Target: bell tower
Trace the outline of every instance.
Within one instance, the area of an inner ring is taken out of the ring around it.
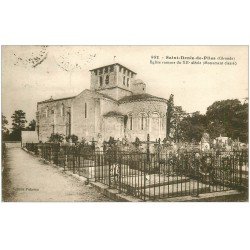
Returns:
[[[109,95],[113,98],[117,100],[125,96],[133,94],[132,93],[132,83],[133,83],[135,79],[137,74],[133,71],[122,65],[118,63],[113,63],[115,64],[108,65],[90,70],[91,74],[91,84],[90,89],[96,91]]]

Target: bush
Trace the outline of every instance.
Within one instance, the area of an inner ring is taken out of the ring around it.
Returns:
[[[65,138],[63,134],[56,133],[52,133],[50,137],[48,138],[48,142],[52,142],[57,143],[63,142],[64,138]]]
[[[78,141],[78,136],[77,136],[73,134],[71,135],[70,135],[66,137],[66,141],[69,142],[70,140],[70,138],[73,143],[77,143]]]

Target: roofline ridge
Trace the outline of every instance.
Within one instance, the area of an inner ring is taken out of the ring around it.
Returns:
[[[78,95],[74,95],[76,96],[66,97],[54,99],[50,99],[42,101],[37,102],[38,104],[50,102],[58,101],[68,99],[72,99],[76,97]]]
[[[138,74],[136,72],[127,67],[120,63],[116,62],[114,63],[108,64],[98,67],[94,68],[88,71],[90,71],[90,72],[98,69],[107,67],[113,65],[119,65],[129,70],[135,74]]]

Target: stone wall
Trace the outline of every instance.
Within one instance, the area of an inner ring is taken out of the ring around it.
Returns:
[[[110,72],[110,70],[111,66],[109,66],[101,68],[94,70],[91,71],[91,90],[97,90],[109,95],[117,100],[127,95],[131,95],[131,86],[134,81],[136,74],[131,72],[130,70],[121,66],[117,65],[112,65],[114,71]],[[105,80],[108,75],[109,79],[109,81],[107,84]],[[100,84],[100,77],[102,77],[102,84]],[[113,89],[111,89],[115,87],[119,87],[120,88]],[[106,72],[105,69],[109,69]],[[107,89],[109,91],[104,91]]]
[[[130,88],[134,95],[135,94],[141,94],[146,93],[146,85],[142,80],[138,79],[136,81],[135,79],[132,83],[131,88]]]
[[[109,88],[98,91],[99,92],[107,95],[115,99],[116,100],[118,100],[126,96],[128,96],[132,95],[132,92],[125,89],[120,88],[116,87],[112,88]]]
[[[94,137],[95,137],[95,115],[96,111],[95,106],[95,99],[93,95],[93,93],[88,90],[85,90],[74,99],[72,105],[72,120],[71,133],[77,135],[80,141],[83,138],[90,140]]]
[[[123,117],[118,117],[116,116],[112,117],[105,117],[103,118],[102,129],[102,139],[108,141],[110,137],[114,137],[116,139],[120,139],[124,138],[124,119]]]
[[[98,72],[96,76],[94,71],[92,71],[91,74],[91,90],[99,90],[104,89],[108,87],[112,87],[116,86],[117,78],[115,71],[114,72],[106,73],[101,74],[101,76]],[[105,81],[107,74],[109,77],[109,82],[110,83],[106,84]],[[100,85],[100,77],[102,77],[102,85]]]
[[[150,140],[154,140],[159,138],[164,139],[166,136],[166,103],[161,101],[150,101],[148,100],[146,101],[131,102],[120,104],[119,107],[119,111],[124,114],[128,115],[128,118],[125,130],[125,134],[128,139],[134,141],[137,136],[141,140],[147,140],[147,134],[150,134]],[[131,116],[132,118],[132,131],[131,128]]]
[[[21,135],[22,145],[23,145],[27,143],[38,143],[38,136],[37,131],[21,131]]]
[[[52,101],[53,100],[46,102],[41,102],[37,104],[37,116],[36,114],[37,122],[37,127],[39,138],[38,136],[39,141],[46,142],[52,133],[60,133],[66,135],[66,129],[69,125],[69,115],[72,104],[72,102],[73,98],[70,98],[66,99],[60,99]]]

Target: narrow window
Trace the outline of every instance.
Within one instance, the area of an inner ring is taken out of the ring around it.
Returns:
[[[114,70],[114,66],[112,64],[110,67],[110,72],[113,72]]]
[[[129,78],[127,78],[127,87],[129,87]]]
[[[128,72],[127,70],[127,76],[131,75],[130,74],[129,70]]]
[[[141,130],[145,129],[144,128],[144,117],[142,115],[141,120]]]
[[[101,75],[99,78],[99,83],[101,87],[103,83],[103,81]]]
[[[97,70],[94,70],[94,74],[97,75]]]
[[[133,78],[133,73],[131,71],[131,78]]]
[[[64,108],[64,104],[62,104],[61,107],[61,116],[64,116],[65,109]]]
[[[123,71],[122,70],[122,67],[120,65],[119,67],[119,72]]]
[[[133,128],[133,120],[131,115],[130,117],[130,130],[134,129]]]
[[[108,67],[105,67],[104,70],[105,73],[108,73]]]
[[[103,69],[99,69],[99,75],[103,73]]]
[[[107,84],[109,84],[109,75],[106,75],[105,82]]]
[[[125,82],[125,76],[123,76],[123,85],[127,84]]]
[[[85,103],[85,118],[87,118],[87,103]]]
[[[124,68],[123,70],[123,74],[126,74],[126,69]]]

